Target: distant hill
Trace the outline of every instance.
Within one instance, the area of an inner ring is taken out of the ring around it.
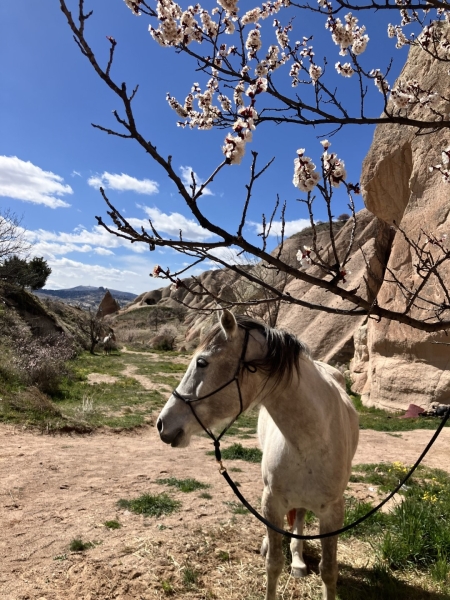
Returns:
[[[79,306],[85,309],[92,308],[97,308],[104,296],[107,290],[105,287],[81,286],[77,286],[73,288],[56,290],[46,289],[38,290],[34,292],[37,296],[44,298],[46,297],[57,298],[68,304]],[[121,306],[123,306],[134,300],[138,296],[135,294],[112,289],[109,290],[114,299],[116,299]]]

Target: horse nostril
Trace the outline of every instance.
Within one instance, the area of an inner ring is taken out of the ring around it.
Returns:
[[[161,433],[161,432],[163,428],[163,424],[161,419],[159,418],[156,425],[159,433]]]

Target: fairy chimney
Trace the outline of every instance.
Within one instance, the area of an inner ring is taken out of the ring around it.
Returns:
[[[97,315],[95,315],[99,318],[118,312],[120,310],[120,306],[117,300],[114,299],[109,290],[107,290],[98,308]]]

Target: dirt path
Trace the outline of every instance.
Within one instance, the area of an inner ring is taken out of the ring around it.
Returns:
[[[166,597],[160,583],[178,572],[187,561],[201,569],[202,547],[198,536],[202,532],[202,544],[209,545],[208,557],[220,555],[221,544],[226,546],[226,523],[238,518],[239,526],[250,534],[238,543],[235,551],[240,557],[233,575],[250,564],[261,574],[263,565],[257,553],[263,529],[247,515],[234,517],[227,502],[235,502],[232,493],[218,473],[212,457],[204,455],[211,443],[205,438],[198,438],[189,449],[174,450],[161,443],[154,428],[148,428],[132,434],[98,433],[88,436],[49,436],[36,434],[6,426],[0,426],[0,600],[108,600],[114,598],[125,600],[147,600]],[[431,437],[432,431],[403,432],[399,437],[371,431],[362,431],[355,463],[399,461],[409,465],[415,460]],[[182,501],[181,511],[160,519],[144,518],[116,508],[118,499],[165,491]],[[258,502],[262,490],[259,465],[228,460],[227,466],[243,469],[234,475],[251,501]],[[202,498],[200,492],[182,494],[155,482],[159,477],[193,478],[211,485],[209,498]],[[445,429],[425,461],[427,465],[450,470],[450,429]],[[231,598],[230,594],[221,593],[227,566],[215,563],[207,569],[217,598]],[[85,553],[69,553],[68,546],[74,538],[95,542],[95,547]],[[122,529],[109,530],[102,523],[113,518],[121,522]],[[207,596],[187,592],[180,597],[201,599]],[[215,537],[208,532],[221,524],[223,533]],[[238,440],[246,446],[255,446],[255,440]]]

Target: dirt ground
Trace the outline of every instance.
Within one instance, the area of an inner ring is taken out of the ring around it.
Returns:
[[[88,600],[101,599],[146,600],[170,596],[172,581],[175,589],[181,575],[187,568],[196,569],[205,582],[201,592],[195,587],[175,595],[179,598],[256,598],[264,586],[262,559],[257,555],[264,529],[249,515],[233,515],[228,502],[234,502],[233,494],[217,471],[213,457],[205,455],[211,444],[206,438],[197,438],[189,448],[180,450],[167,447],[160,441],[155,428],[149,427],[133,433],[96,433],[88,436],[72,435],[51,436],[38,434],[7,426],[0,426],[0,600]],[[355,463],[400,461],[408,465],[413,463],[432,435],[430,431],[420,430],[393,435],[363,430]],[[182,501],[181,511],[159,519],[142,517],[117,508],[118,499],[165,491]],[[227,461],[227,467],[237,467],[243,470],[233,474],[250,500],[258,503],[262,489],[259,465],[240,461]],[[156,478],[192,478],[211,484],[210,499],[201,498],[199,491],[186,494],[156,483]],[[444,429],[424,464],[449,470],[450,429]],[[247,568],[254,568],[255,580],[254,597],[239,590],[240,579]],[[70,553],[69,543],[76,538],[95,543],[94,547],[83,553]],[[123,526],[111,531],[102,523],[116,518]],[[248,446],[255,446],[255,440],[227,438],[224,447],[236,440]],[[370,497],[377,492],[365,486],[357,491],[360,497]]]

